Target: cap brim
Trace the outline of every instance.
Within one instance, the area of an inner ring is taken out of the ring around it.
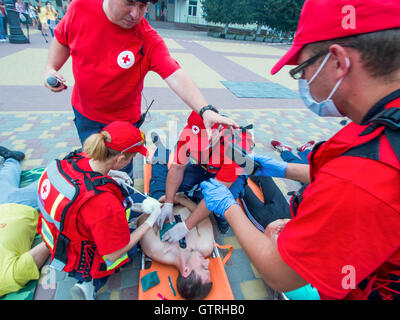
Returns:
[[[301,45],[293,45],[271,70],[271,74],[273,75],[280,71],[283,66],[288,65],[297,65],[297,59],[300,52],[304,46],[303,44]]]
[[[134,149],[136,149],[135,152],[139,152],[141,154],[145,157],[148,157],[149,153],[148,149],[144,146],[142,146],[144,145],[140,146],[136,148]]]

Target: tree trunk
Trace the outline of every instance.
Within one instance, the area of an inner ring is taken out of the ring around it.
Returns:
[[[229,23],[226,23],[225,28],[224,26],[223,34],[226,35],[228,31],[229,27]]]
[[[261,26],[261,24],[257,24],[257,26],[256,35],[260,35],[261,31],[262,24]]]

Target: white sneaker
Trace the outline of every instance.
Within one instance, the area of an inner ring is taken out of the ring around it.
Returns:
[[[75,300],[95,300],[95,288],[92,281],[89,282],[77,283],[69,290],[74,301]]]

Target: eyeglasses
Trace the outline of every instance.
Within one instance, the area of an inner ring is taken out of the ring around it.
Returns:
[[[293,79],[298,80],[302,78],[304,74],[304,69],[313,64],[322,56],[328,53],[330,51],[326,50],[324,50],[322,51],[316,55],[315,55],[296,67],[290,70],[289,73]]]
[[[301,79],[303,77],[305,68],[312,65],[313,64],[321,57],[326,54],[328,54],[329,50],[327,49],[320,52],[314,56],[305,61],[301,64],[294,68],[289,71],[290,76],[294,79],[297,80]],[[347,44],[337,43],[341,46],[346,47],[351,47],[355,48],[355,45],[351,44]]]
[[[134,147],[141,146],[145,144],[146,142],[145,135],[142,131],[141,134],[142,140],[137,143],[134,144],[130,146],[122,151],[120,152],[123,153],[128,150]]]

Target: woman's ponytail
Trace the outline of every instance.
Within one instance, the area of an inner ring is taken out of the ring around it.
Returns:
[[[90,158],[96,160],[100,161],[104,161],[113,156],[117,155],[119,152],[108,148],[105,144],[105,141],[111,142],[111,137],[107,131],[102,131],[99,133],[93,134],[86,139],[84,143],[83,150]]]

